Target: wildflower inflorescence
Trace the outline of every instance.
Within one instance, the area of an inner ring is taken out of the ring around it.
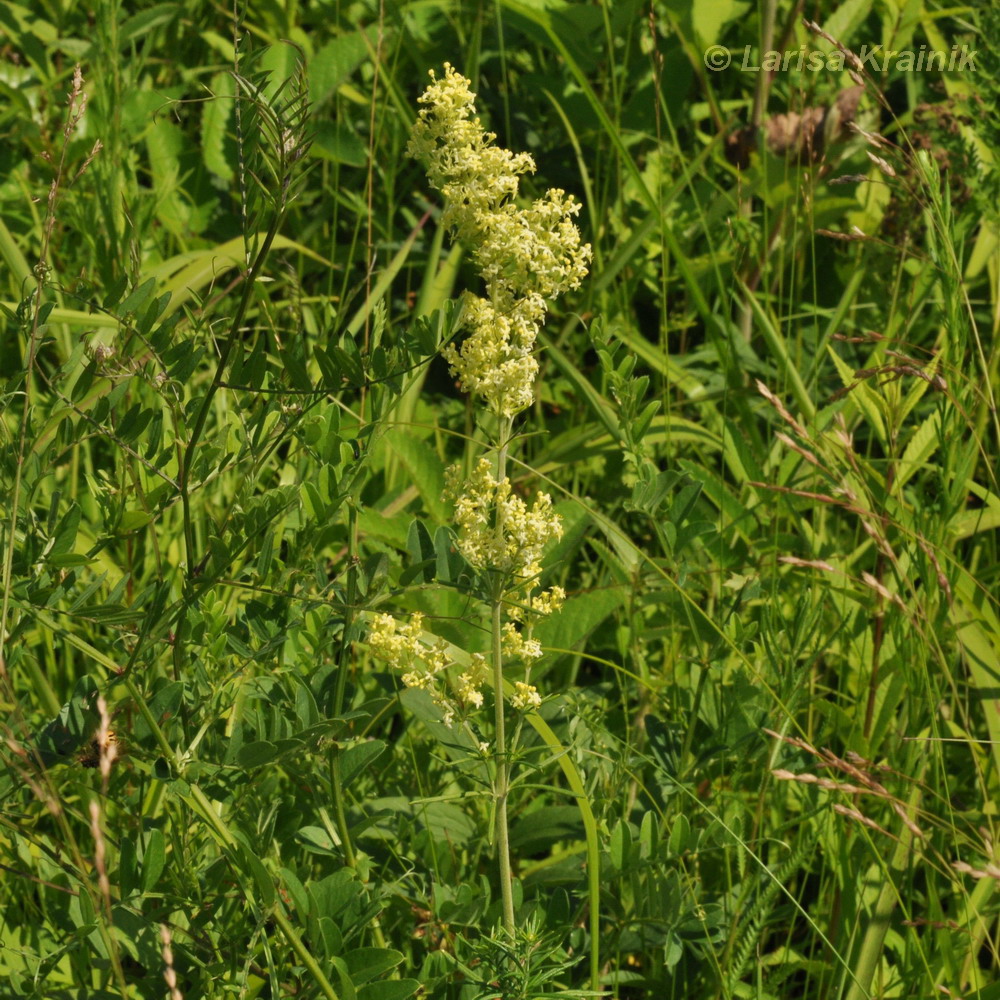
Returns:
[[[446,199],[441,221],[472,251],[485,284],[486,297],[466,296],[463,318],[469,334],[459,349],[449,344],[443,352],[465,391],[482,396],[490,410],[499,415],[510,418],[530,404],[538,366],[532,352],[547,309],[547,301],[582,283],[591,252],[572,219],[581,206],[561,189],[553,188],[525,209],[515,205],[520,175],[534,171],[536,165],[528,153],[515,154],[492,144],[497,136],[485,130],[476,115],[470,82],[446,63],[444,79],[438,80],[431,71],[432,82],[419,101],[428,106],[420,112],[407,151],[426,163],[429,181]]]
[[[539,492],[530,504],[515,494],[504,472],[508,435],[513,417],[531,403],[538,366],[534,347],[551,299],[581,284],[591,252],[573,221],[581,206],[570,196],[555,187],[526,207],[516,205],[520,176],[535,171],[532,156],[499,148],[476,116],[470,82],[446,63],[443,80],[435,77],[419,101],[423,105],[407,150],[426,164],[429,181],[444,197],[443,223],[470,249],[483,279],[486,295],[466,294],[462,316],[467,335],[460,347],[449,344],[442,350],[464,390],[481,397],[505,427],[495,462],[483,456],[467,475],[456,466],[447,472],[445,498],[455,504],[456,546],[470,566],[488,580],[495,614],[494,682],[500,684],[502,660],[522,662],[526,676],[515,683],[509,704],[518,711],[533,711],[541,705],[541,697],[526,675],[543,650],[531,633],[537,619],[560,608],[566,594],[558,587],[536,594],[542,551],[563,532],[549,494]],[[475,652],[449,689],[446,678],[450,663],[446,643],[425,639],[422,616],[415,612],[406,623],[387,615],[373,616],[368,638],[373,652],[396,666],[406,686],[428,691],[448,724],[484,703],[482,689],[489,676],[487,657]],[[502,693],[497,690],[498,735],[502,741]],[[513,620],[499,625],[501,601]]]
[[[460,468],[455,466],[447,470],[445,498],[455,502],[455,519],[458,530],[457,547],[470,564],[478,570],[495,570],[510,576],[515,585],[530,581],[540,573],[539,559],[546,542],[561,537],[562,527],[548,494],[539,493],[530,507],[513,492],[509,479],[496,480],[490,461],[485,457],[480,459],[468,478],[464,477]]]
[[[387,613],[373,616],[368,633],[368,643],[373,653],[383,659],[400,672],[403,683],[408,687],[427,691],[434,703],[441,711],[444,722],[450,725],[458,711],[470,707],[481,708],[483,697],[480,689],[487,676],[485,658],[480,654],[473,655],[468,669],[459,679],[457,686],[458,705],[450,696],[445,682],[447,670],[452,664],[447,645],[442,639],[425,639],[423,629],[424,618],[420,612],[415,612],[403,623]]]

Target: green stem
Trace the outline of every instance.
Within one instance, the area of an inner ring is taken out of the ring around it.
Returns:
[[[211,404],[220,387],[252,294],[284,215],[284,207],[280,206],[276,211],[258,252],[246,276],[239,302],[231,323],[228,334],[220,349],[220,353],[213,379],[199,408],[187,443],[182,450],[178,481],[184,515],[185,535],[188,563],[187,572],[189,580],[195,569],[192,531],[188,489],[191,462],[205,425]]]
[[[509,790],[510,766],[507,754],[505,731],[502,652],[501,648],[502,602],[499,596],[495,596],[492,603],[492,643],[497,765],[494,786],[494,796],[496,804],[496,836],[504,927],[509,937],[513,940],[515,928],[512,876],[510,856],[507,804]]]
[[[914,837],[909,827],[904,827],[894,852],[883,874],[883,882],[873,911],[864,935],[854,967],[854,976],[845,1000],[868,1000],[872,995],[872,983],[884,950],[885,940],[892,914],[900,899],[900,889],[893,880],[892,873],[904,872],[909,863]],[[907,811],[911,817],[917,812],[921,797],[920,787],[918,784],[910,798]]]
[[[239,302],[231,323],[227,337],[222,345],[213,379],[199,408],[186,445],[177,444],[178,472],[178,487],[182,508],[183,533],[187,564],[184,579],[184,594],[176,620],[173,656],[175,678],[179,680],[184,668],[184,627],[188,609],[194,600],[194,580],[201,568],[196,561],[195,539],[190,500],[190,471],[194,453],[204,429],[211,404],[223,381],[226,368],[241,327],[252,293],[284,216],[284,203],[277,206],[259,250],[246,275]]]
[[[344,799],[340,761],[340,748],[333,750],[330,765],[330,771],[334,812],[334,818],[344,853],[344,858],[348,866],[353,869],[357,869],[357,861],[351,838],[344,805]]]
[[[513,940],[515,932],[515,920],[507,806],[510,782],[510,759],[506,742],[502,642],[503,576],[497,574],[494,579],[491,607],[492,657],[494,694],[497,765],[493,791],[496,808],[496,837],[504,928],[509,937]],[[501,420],[498,430],[497,481],[503,482],[506,475],[506,460],[513,422],[511,417]],[[499,537],[503,538],[504,526],[499,508],[496,513],[495,529]]]

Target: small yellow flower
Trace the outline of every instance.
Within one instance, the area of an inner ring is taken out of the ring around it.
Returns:
[[[515,691],[511,698],[511,703],[514,708],[518,710],[525,711],[536,710],[541,704],[541,698],[536,688],[532,685],[525,682],[517,681],[514,686]]]
[[[549,615],[561,609],[566,599],[565,589],[557,585],[531,599],[531,607],[533,612],[541,616]]]
[[[415,612],[408,623],[399,624],[393,616],[386,614],[378,614],[373,616],[368,635],[368,641],[374,653],[394,666],[401,669],[409,666],[414,658],[422,654],[424,647],[420,640],[423,618],[421,613]]]
[[[519,659],[530,662],[543,656],[540,643],[535,639],[525,639],[513,623],[509,622],[503,626],[502,645],[504,655],[513,659]]]
[[[481,709],[484,699],[481,689],[487,678],[487,667],[485,658],[482,654],[476,653],[471,655],[469,669],[460,676],[457,683],[457,691],[459,699],[465,704]]]

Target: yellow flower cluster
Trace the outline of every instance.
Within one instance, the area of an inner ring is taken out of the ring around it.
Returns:
[[[512,612],[512,616],[519,619],[537,617],[543,617],[558,611],[564,604],[566,597],[565,591],[561,586],[555,585],[548,590],[529,597],[523,610],[516,607]]]
[[[502,640],[502,649],[505,657],[524,660],[528,663],[539,658],[543,655],[542,649],[538,640],[533,638],[524,638],[511,621],[503,625]]]
[[[508,422],[531,403],[537,371],[536,343],[550,300],[582,283],[592,251],[582,240],[574,219],[581,206],[561,189],[553,188],[525,208],[517,205],[519,177],[536,169],[532,157],[497,147],[477,117],[470,82],[446,63],[443,80],[435,77],[419,101],[423,106],[413,130],[407,152],[425,162],[429,181],[444,197],[442,221],[470,250],[484,281],[485,296],[466,295],[461,319],[467,334],[460,347],[449,343],[442,352],[465,391],[480,396],[491,411]],[[507,446],[503,441],[497,465],[482,457],[467,478],[457,466],[448,471],[445,498],[454,502],[458,549],[471,566],[486,574],[501,574],[503,595],[494,591],[493,601],[509,604],[511,621],[505,624],[494,648],[496,683],[502,678],[503,660],[520,660],[525,667],[525,679],[516,683],[509,704],[519,711],[535,711],[542,699],[526,676],[543,650],[531,633],[535,620],[558,609],[566,596],[560,587],[533,596],[545,544],[563,534],[549,494],[541,493],[529,504],[515,494],[504,472]],[[374,651],[400,667],[405,684],[429,691],[450,722],[456,713],[442,692],[438,676],[448,665],[443,647],[430,646],[420,637],[421,619],[400,625],[389,616],[376,616],[368,637]],[[461,709],[481,708],[488,673],[486,657],[475,653],[453,686]],[[503,700],[497,691],[498,733],[502,733]]]
[[[427,691],[435,705],[441,710],[443,722],[450,727],[458,714],[483,707],[484,699],[482,689],[487,681],[489,672],[486,657],[480,653],[471,654],[468,668],[460,674],[454,686],[457,704],[448,694],[444,681],[447,668],[452,665],[445,642],[439,639],[429,644],[423,639],[423,614],[415,611],[405,623],[387,614],[374,614],[368,631],[367,640],[373,653],[401,672],[403,683],[408,687]],[[504,627],[504,652],[511,657],[530,661],[543,655],[537,640],[524,640],[511,623]],[[512,703],[519,711],[537,708],[542,702],[534,686],[517,681]]]
[[[476,115],[470,82],[446,63],[444,79],[438,80],[431,70],[432,83],[419,100],[424,105],[410,138],[408,152],[426,163],[429,182],[444,195],[443,224],[471,249],[486,285],[486,298],[467,295],[463,321],[470,333],[459,349],[449,344],[443,352],[464,390],[482,396],[493,413],[510,418],[530,404],[538,365],[533,355],[536,338],[546,313],[546,301],[582,283],[592,251],[582,240],[573,218],[581,206],[561,189],[553,188],[525,209],[515,205],[520,176],[536,169],[532,157],[494,146],[495,134],[485,131]]]
[[[439,81],[433,69],[428,72],[432,81],[418,101],[428,107],[420,112],[409,141],[408,154],[425,162],[429,183],[443,194],[446,203],[442,222],[473,249],[480,241],[481,220],[493,215],[500,205],[518,194],[518,175],[535,171],[535,164],[529,153],[516,154],[492,144],[496,135],[485,131],[475,113],[474,94],[469,90],[470,82],[445,62],[445,77]]]
[[[513,493],[509,479],[498,480],[494,477],[490,461],[482,456],[468,479],[464,478],[457,465],[447,470],[445,498],[455,501],[455,519],[458,530],[457,546],[468,562],[477,569],[496,570],[512,576],[517,584],[533,580],[542,571],[539,562],[544,546],[550,540],[562,537],[561,519],[553,510],[550,495],[543,493],[537,494],[531,507]]]
[[[488,674],[486,657],[479,653],[471,654],[469,669],[458,677],[457,688],[458,696],[464,705],[481,709],[483,702],[483,695],[481,689],[487,678]]]
[[[515,709],[526,711],[539,708],[541,704],[541,698],[536,688],[532,685],[525,682],[519,681],[514,684],[515,691],[511,698],[511,703]]]
[[[450,365],[452,374],[458,377],[462,390],[483,397],[489,409],[501,416],[511,417],[530,405],[534,397],[533,387],[539,365],[533,353],[539,324],[526,314],[527,298],[515,304],[506,312],[498,311],[490,302],[467,293],[464,298],[462,324],[469,332],[459,349],[451,342],[441,352]]]
[[[441,642],[429,647],[422,639],[423,615],[419,612],[414,612],[407,623],[399,623],[392,615],[380,614],[374,616],[368,635],[368,642],[373,652],[403,672],[403,681],[409,687],[432,690],[435,676],[447,668],[450,662],[446,652],[446,646]]]
[[[374,614],[369,629],[367,639],[373,653],[401,672],[403,683],[408,687],[428,691],[435,705],[441,710],[444,723],[450,726],[458,709],[448,696],[444,681],[446,669],[453,664],[447,653],[447,644],[440,638],[428,644],[423,637],[423,614],[414,611],[407,622],[400,622],[388,614]],[[484,699],[480,689],[487,676],[485,658],[480,654],[474,654],[469,669],[459,677],[457,688],[461,707],[481,707]]]

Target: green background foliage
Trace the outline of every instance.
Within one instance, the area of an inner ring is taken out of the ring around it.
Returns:
[[[940,9],[928,3],[816,3],[804,13],[848,49],[974,50],[974,70],[905,72],[870,61],[860,71],[742,71],[765,50],[838,52],[786,2],[255,3],[239,15],[207,3],[37,3],[0,6],[0,297],[3,771],[0,775],[0,996],[46,999],[165,996],[164,926],[184,997],[533,997],[599,988],[624,998],[998,997],[996,808],[1000,759],[999,422],[998,18],[986,7]],[[536,630],[547,652],[532,675],[546,701],[521,732],[510,809],[520,935],[511,956],[493,933],[500,907],[484,764],[363,643],[369,613],[419,611],[460,656],[488,648],[441,494],[447,465],[473,462],[487,437],[437,352],[459,329],[454,302],[476,272],[435,224],[442,206],[404,150],[428,71],[448,61],[472,79],[482,117],[503,145],[537,159],[525,196],[557,186],[575,193],[595,259],[584,287],[555,304],[544,337],[537,401],[521,420],[516,489],[551,491],[566,530],[547,555],[542,583],[566,588],[567,604]],[[100,720],[102,694],[122,753],[107,776],[84,764]],[[76,129],[65,130],[74,65],[82,66],[88,105]],[[702,58],[708,45],[727,46],[733,65],[713,73]],[[844,94],[863,84],[856,113]]]

